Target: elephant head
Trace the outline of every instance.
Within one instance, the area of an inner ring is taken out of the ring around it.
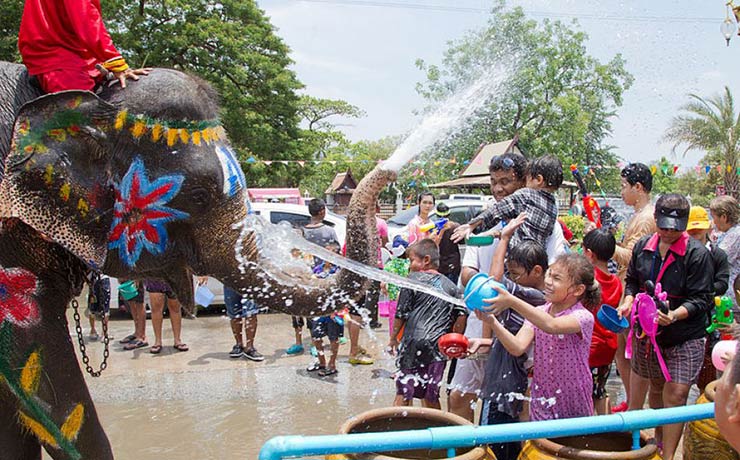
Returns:
[[[158,278],[169,282],[185,306],[192,303],[191,273],[213,276],[262,305],[288,313],[304,315],[330,308],[339,300],[358,299],[367,281],[345,269],[334,280],[311,279],[307,269],[300,273],[285,269],[279,258],[268,258],[258,245],[260,234],[247,224],[249,208],[244,174],[223,130],[214,93],[203,81],[174,70],[155,69],[150,75],[122,90],[118,87],[105,89],[99,96],[89,92],[71,91],[44,96],[24,105],[17,116],[3,181],[0,185],[0,218],[17,218],[70,251],[89,266],[119,278]],[[372,264],[377,256],[374,215],[375,198],[385,184],[395,178],[395,173],[376,169],[357,187],[348,214],[348,257]]]

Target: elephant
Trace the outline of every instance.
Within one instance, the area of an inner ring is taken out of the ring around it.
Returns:
[[[68,331],[65,310],[81,289],[90,270],[125,279],[160,279],[169,283],[184,305],[192,305],[192,274],[215,277],[260,305],[293,315],[312,315],[360,300],[370,281],[346,269],[333,279],[311,279],[308,268],[301,271],[273,255],[282,250],[288,258],[290,247],[265,247],[269,230],[258,232],[259,222],[251,215],[244,174],[219,120],[217,95],[204,81],[180,71],[159,68],[123,89],[118,86],[105,87],[97,93],[73,90],[44,95],[31,83],[23,66],[0,61],[0,187],[0,414],[15,414],[0,421],[0,445],[4,458],[40,459],[42,446],[53,459],[114,458],[78,364]],[[374,208],[379,191],[396,177],[396,172],[376,168],[361,181],[352,197],[347,218],[347,257],[373,266],[378,252]]]

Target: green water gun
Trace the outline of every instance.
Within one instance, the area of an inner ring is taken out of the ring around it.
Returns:
[[[723,297],[716,296],[714,299],[715,305],[715,309],[711,319],[711,324],[706,330],[707,333],[712,333],[722,324],[732,324],[734,320],[734,317],[732,309],[732,300],[727,296],[721,296]]]

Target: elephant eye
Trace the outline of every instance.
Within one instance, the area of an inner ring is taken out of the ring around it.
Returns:
[[[195,205],[199,206],[203,206],[209,204],[210,200],[210,195],[205,188],[195,188],[188,194],[190,199]]]

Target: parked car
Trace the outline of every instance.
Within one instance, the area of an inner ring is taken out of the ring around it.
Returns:
[[[480,199],[479,200],[467,199],[448,199],[444,200],[438,200],[437,203],[444,202],[450,209],[449,219],[460,224],[465,224],[479,213],[488,205],[489,201]],[[392,240],[418,213],[418,204],[398,213],[387,220],[389,232],[389,239]],[[430,215],[431,220],[435,221],[439,219],[434,209]]]
[[[287,221],[292,225],[298,227],[308,224],[310,220],[310,216],[307,206],[303,205],[280,203],[251,203],[253,211],[271,223],[276,224],[283,221]],[[327,211],[324,223],[334,228],[337,234],[340,244],[344,244],[346,232],[346,220],[343,216]],[[223,286],[221,282],[213,278],[208,278],[207,286],[215,295],[211,305],[224,305]],[[118,295],[119,282],[115,278],[111,278],[111,308],[119,308]],[[145,293],[145,306],[149,312],[149,300],[148,293]],[[197,289],[197,278],[193,276],[193,289]]]

